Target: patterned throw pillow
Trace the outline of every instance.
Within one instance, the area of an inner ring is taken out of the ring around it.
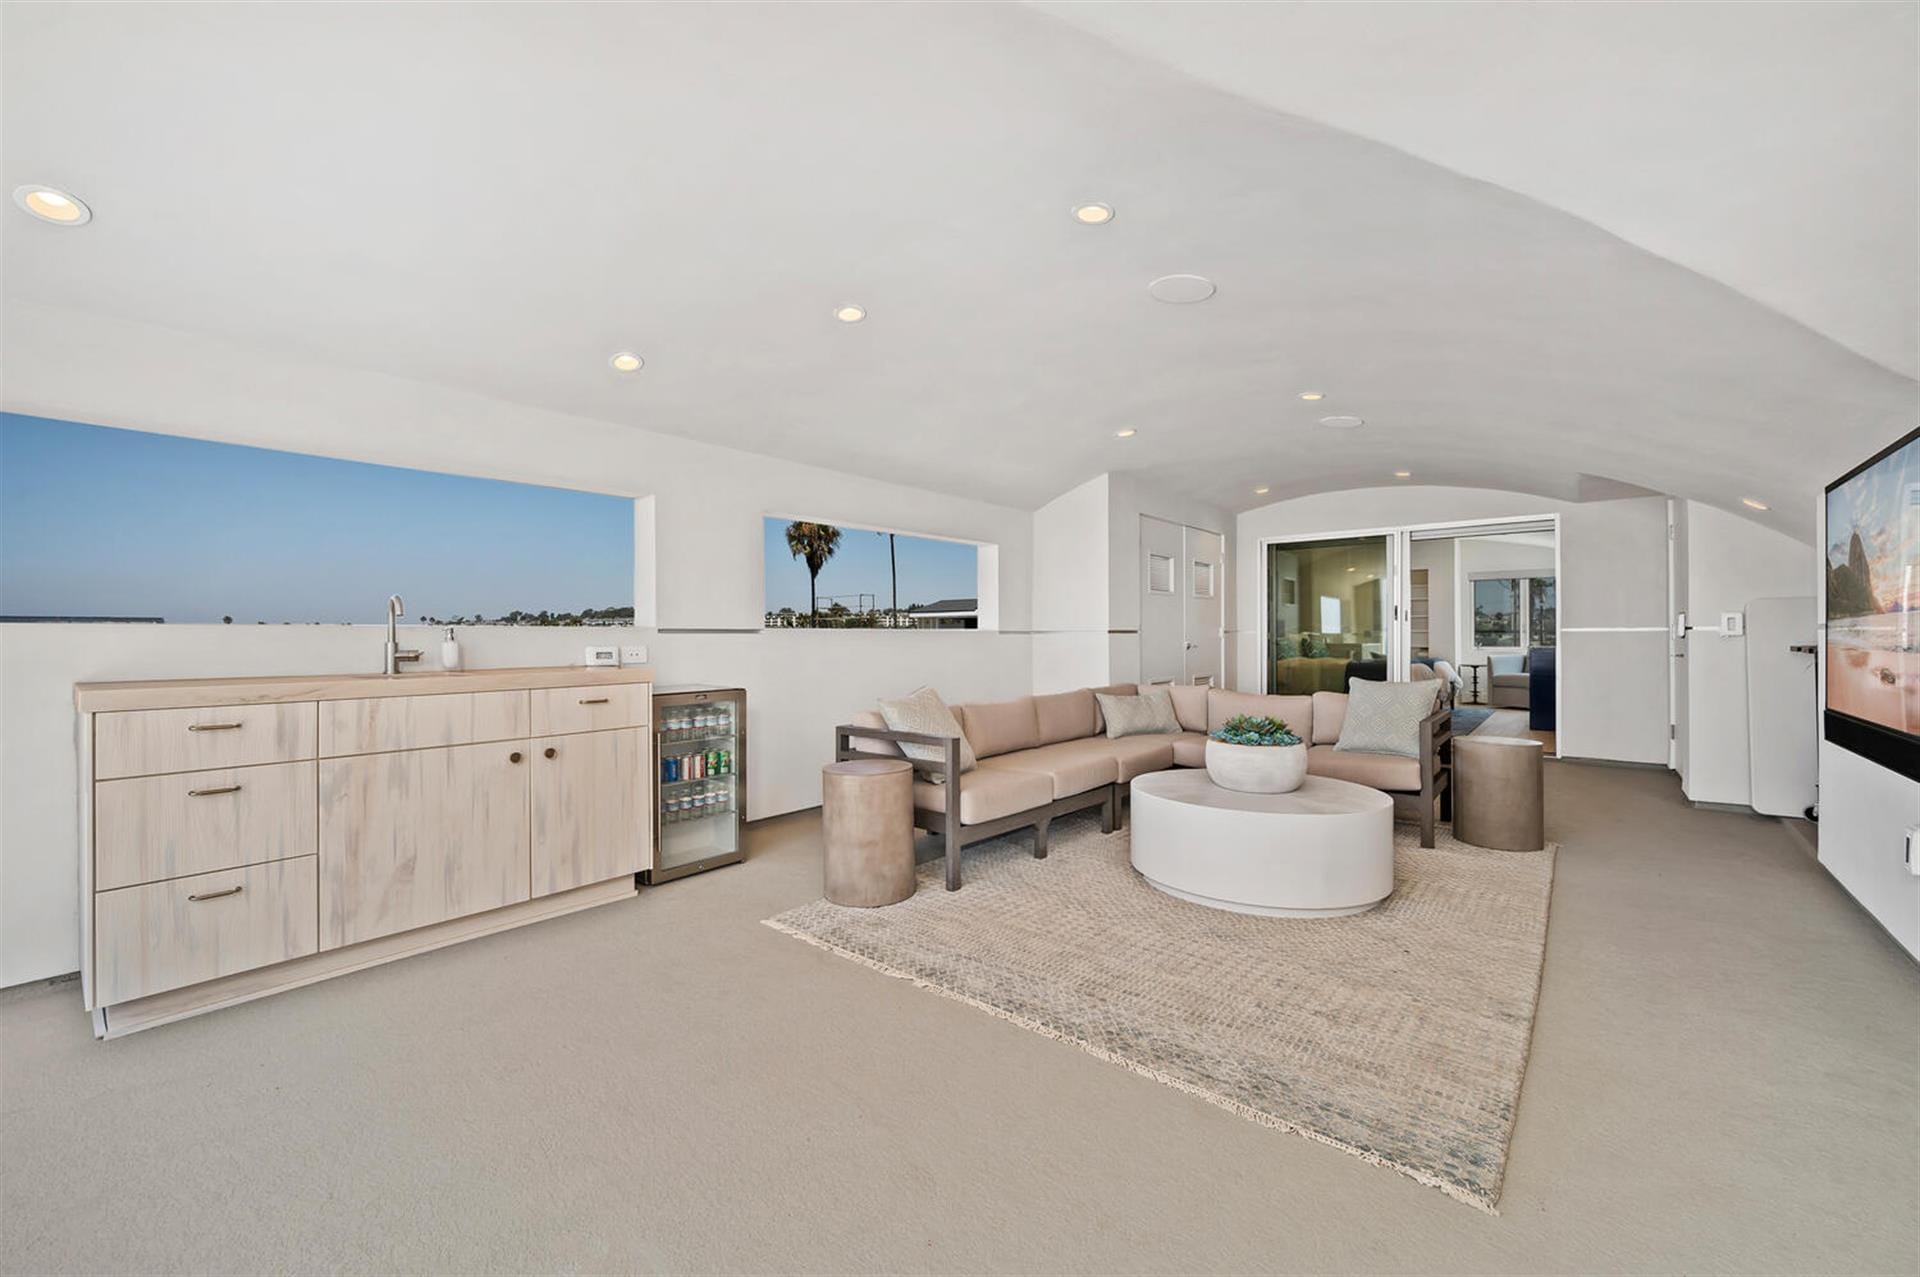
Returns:
[[[921,688],[906,698],[879,701],[880,712],[890,730],[960,738],[960,769],[963,774],[974,769],[977,761],[974,752],[953,712],[932,688]],[[944,763],[946,755],[942,746],[915,742],[900,742],[899,746],[909,759],[931,763]]]
[[[1177,734],[1182,730],[1177,719],[1170,691],[1164,686],[1146,686],[1136,696],[1118,696],[1095,693],[1105,719],[1107,736],[1111,739],[1138,734]]]
[[[1350,678],[1348,703],[1336,750],[1419,757],[1419,725],[1434,712],[1439,685],[1438,681],[1406,682],[1381,682]]]

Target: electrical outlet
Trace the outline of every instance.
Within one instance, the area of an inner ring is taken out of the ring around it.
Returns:
[[[645,665],[648,661],[648,647],[644,645],[628,645],[621,648],[621,660],[623,665]]]
[[[1720,633],[1729,638],[1744,635],[1744,614],[1740,612],[1726,612],[1721,614]]]

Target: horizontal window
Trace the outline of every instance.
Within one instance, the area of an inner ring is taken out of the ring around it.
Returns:
[[[979,628],[979,547],[974,544],[886,531],[769,517],[764,520],[765,618],[766,628],[929,629],[975,629]]]
[[[634,505],[630,498],[432,472],[0,413],[0,615],[8,619],[254,624],[383,622],[388,595],[402,595],[409,620],[433,623],[539,625],[631,623],[634,613]]]

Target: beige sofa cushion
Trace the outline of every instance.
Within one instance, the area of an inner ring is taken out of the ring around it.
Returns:
[[[1097,735],[1102,731],[1099,709],[1093,692],[1085,688],[1074,691],[1032,697],[1035,707],[1039,744],[1048,744]]]
[[[1205,749],[1207,736],[1200,732],[1187,732],[1168,738],[1172,747],[1174,765],[1184,767],[1201,767],[1205,765]]]
[[[960,770],[964,773],[973,770],[977,759],[959,720],[932,688],[922,688],[907,697],[880,701],[879,710],[887,726],[896,731],[959,737]],[[917,742],[901,742],[901,749],[909,759],[936,764],[944,763],[946,755],[942,746]]]
[[[1233,692],[1212,688],[1208,700],[1208,732],[1219,730],[1227,720],[1237,715],[1265,716],[1283,720],[1301,740],[1314,740],[1314,698],[1306,695],[1268,695]]]
[[[1063,798],[1118,781],[1118,765],[1111,747],[1115,743],[1103,737],[1092,737],[1003,754],[983,761],[982,769],[1019,771],[1048,777],[1052,788],[1051,799]]]
[[[1053,798],[1051,780],[1044,774],[983,766],[962,776],[960,782],[960,819],[962,825],[975,825],[1047,805]],[[913,785],[915,807],[937,812],[945,812],[946,795],[944,786],[921,781]]]
[[[1391,755],[1339,750],[1334,744],[1312,745],[1308,751],[1308,774],[1348,781],[1387,791],[1416,792],[1420,791],[1420,768],[1418,759]]]
[[[1315,745],[1325,744],[1331,745],[1338,741],[1345,722],[1347,703],[1347,693],[1322,691],[1312,694],[1312,735],[1307,738]]]
[[[1110,738],[1147,734],[1172,734],[1180,731],[1169,690],[1164,686],[1145,686],[1134,696],[1119,696],[1095,693],[1105,724],[1105,733]]]
[[[1022,697],[1011,701],[964,704],[958,707],[962,725],[977,757],[984,759],[1013,751],[1032,748],[1041,744],[1035,697]]]
[[[851,748],[865,752],[897,757],[905,756],[898,743],[885,739],[849,736],[849,744]],[[850,721],[851,726],[885,729],[887,725],[883,716],[876,711],[862,711],[853,715]]]
[[[1179,726],[1183,731],[1204,733],[1209,730],[1208,715],[1209,695],[1214,689],[1205,686],[1185,685],[1169,685]]]
[[[1125,784],[1137,776],[1151,772],[1165,770],[1174,765],[1172,742],[1179,737],[1164,735],[1138,735],[1105,741],[1106,748],[1116,762],[1118,783]]]

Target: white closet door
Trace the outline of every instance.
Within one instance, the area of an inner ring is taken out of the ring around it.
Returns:
[[[1185,554],[1182,561],[1185,568],[1183,587],[1184,605],[1184,682],[1199,685],[1221,685],[1221,638],[1225,584],[1224,544],[1222,535],[1189,527],[1184,529]]]
[[[1141,602],[1140,609],[1140,682],[1161,683],[1182,681],[1185,674],[1184,572],[1181,564],[1185,554],[1185,530],[1181,525],[1149,516],[1142,516],[1140,539]]]

